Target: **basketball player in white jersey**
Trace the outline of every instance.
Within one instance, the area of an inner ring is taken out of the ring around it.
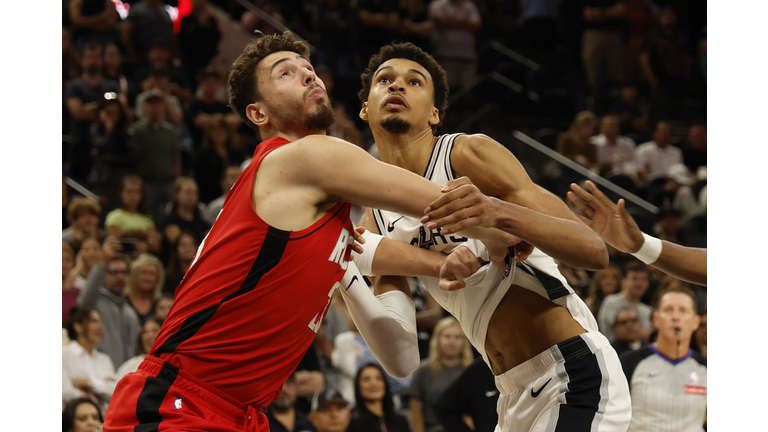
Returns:
[[[385,46],[370,61],[362,77],[360,118],[369,122],[382,160],[442,184],[467,175],[484,194],[517,204],[520,210],[511,233],[536,248],[526,260],[515,265],[514,258],[509,257],[510,271],[506,272],[493,265],[486,265],[465,280],[466,288],[452,291],[440,290],[437,278],[421,278],[431,295],[459,320],[466,334],[496,376],[500,396],[497,408],[499,416],[498,431],[625,431],[631,418],[628,387],[617,356],[605,337],[597,331],[597,325],[591,313],[558,271],[553,257],[569,265],[589,269],[603,269],[608,263],[607,249],[599,236],[570,212],[564,203],[533,183],[515,157],[499,143],[484,135],[433,135],[446,107],[447,89],[445,73],[432,57],[410,43]],[[360,223],[374,233],[430,250],[448,252],[464,244],[479,257],[488,260],[483,246],[456,234],[444,235],[438,230],[427,229],[418,219],[387,211],[368,209]],[[384,286],[408,290],[405,278],[376,275],[374,284],[377,290]],[[370,241],[364,247],[375,254],[375,243]]]

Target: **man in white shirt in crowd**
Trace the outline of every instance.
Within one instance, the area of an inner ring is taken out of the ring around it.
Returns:
[[[624,164],[633,160],[635,155],[636,143],[630,138],[620,135],[620,121],[618,116],[614,114],[607,114],[601,118],[600,130],[600,134],[590,138],[590,142],[597,147],[597,162],[600,173],[619,174],[624,174]]]
[[[653,140],[642,144],[637,147],[635,154],[635,162],[638,167],[638,173],[643,180],[649,181],[659,177],[665,176],[670,166],[678,163],[682,163],[682,151],[678,148],[671,145],[671,125],[665,121],[659,121],[653,135]]]

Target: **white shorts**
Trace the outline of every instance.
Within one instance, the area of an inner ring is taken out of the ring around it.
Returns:
[[[557,344],[533,358],[495,377],[496,385],[500,393],[497,405],[499,420],[495,432],[513,432],[522,431],[543,432],[566,431],[571,432],[594,431],[626,432],[631,419],[631,404],[628,385],[617,355],[606,338],[598,332],[588,332]]]

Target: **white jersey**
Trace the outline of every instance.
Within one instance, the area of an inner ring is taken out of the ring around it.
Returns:
[[[423,277],[419,278],[436,301],[459,321],[465,334],[490,367],[490,362],[484,350],[488,324],[496,308],[512,284],[528,289],[568,309],[576,321],[587,331],[597,331],[597,323],[588,308],[574,292],[560,273],[553,259],[539,250],[535,249],[524,263],[518,263],[507,276],[495,265],[487,264],[466,280],[467,285],[464,289],[448,292],[440,289],[437,278]],[[419,219],[384,210],[372,209],[374,219],[381,234],[385,237],[434,251],[448,253],[460,245],[465,245],[479,257],[487,255],[483,243],[455,234],[443,235],[436,229],[429,232]],[[450,156],[457,133],[439,136],[423,177],[443,186],[455,178]]]

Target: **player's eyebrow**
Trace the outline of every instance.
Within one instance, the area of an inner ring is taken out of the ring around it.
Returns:
[[[290,61],[291,59],[290,57],[286,57],[274,63],[271,68],[270,71],[269,75],[271,75],[276,67],[280,64],[287,61]],[[302,59],[306,61],[311,64],[308,59],[307,59],[303,56],[300,55],[295,58],[297,59]]]
[[[420,75],[425,79],[423,80],[427,81],[427,77],[421,72],[415,69],[409,69],[408,72],[411,73],[415,73]],[[391,66],[381,66],[374,74],[374,76],[378,75],[380,72],[386,69],[393,69],[393,67]]]

